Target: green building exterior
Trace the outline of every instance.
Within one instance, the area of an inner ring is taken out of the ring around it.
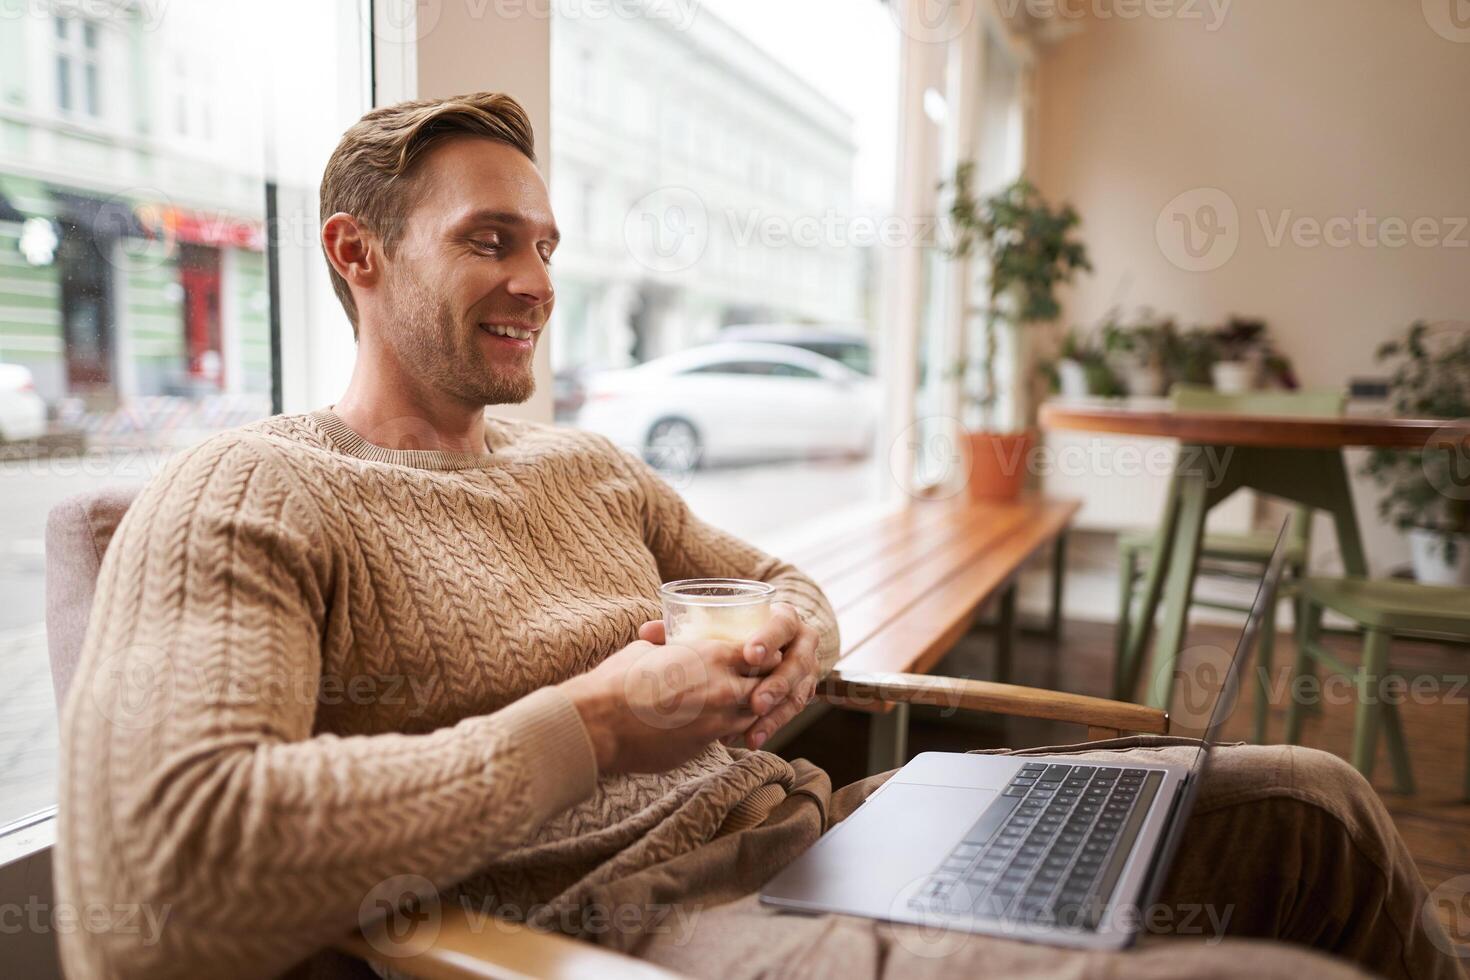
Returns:
[[[221,112],[215,81],[231,73],[209,69],[210,47],[159,20],[151,25],[138,5],[120,1],[108,17],[36,13],[0,20],[0,361],[30,367],[38,391],[61,417],[106,415],[147,399],[174,399],[183,404],[237,405],[246,416],[268,409],[271,389],[269,310],[258,137],[249,113]],[[207,74],[189,73],[203,63]]]

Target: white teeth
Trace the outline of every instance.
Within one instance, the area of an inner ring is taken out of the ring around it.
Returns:
[[[530,339],[532,335],[532,331],[496,324],[488,324],[484,326],[492,333],[497,335],[511,337],[517,339]]]

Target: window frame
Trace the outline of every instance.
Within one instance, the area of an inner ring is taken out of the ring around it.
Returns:
[[[69,121],[99,124],[107,119],[102,84],[102,55],[103,27],[98,21],[80,14],[52,11],[53,28],[50,32],[53,70],[53,104],[61,115]],[[93,44],[87,44],[86,37],[90,28]],[[63,91],[69,97],[63,102]]]

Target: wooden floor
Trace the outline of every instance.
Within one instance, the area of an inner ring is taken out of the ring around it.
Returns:
[[[1470,720],[1470,650],[1404,640],[1394,644],[1390,663],[1406,676],[1446,676],[1437,697],[1400,708],[1417,784],[1414,796],[1394,794],[1391,769],[1382,746],[1372,781],[1411,850],[1428,887],[1452,891],[1439,911],[1452,936],[1470,951],[1469,920],[1451,921],[1455,907],[1470,907],[1470,805],[1461,800]],[[1068,623],[1060,642],[1024,633],[1014,660],[1014,683],[1106,696],[1111,676],[1113,629],[1106,624]],[[1084,739],[1078,727],[1041,721],[987,717],[945,720],[915,713],[908,752],[1064,744]],[[833,710],[790,743],[781,753],[792,758],[804,756],[826,769],[837,787],[863,776],[866,716]],[[1351,747],[1355,705],[1345,698],[1329,698],[1320,715],[1307,717],[1301,743],[1347,757]],[[934,673],[991,679],[990,638],[978,632],[966,638]],[[1223,738],[1232,741],[1249,741],[1255,694],[1253,687],[1228,719]],[[1222,626],[1193,626],[1187,642],[1232,648],[1238,632]],[[1328,637],[1327,644],[1348,664],[1357,664],[1358,640],[1345,635]],[[1272,690],[1285,691],[1286,669],[1295,657],[1291,638],[1283,634],[1276,645],[1281,684]],[[1284,730],[1285,706],[1272,702],[1267,740],[1280,741]]]

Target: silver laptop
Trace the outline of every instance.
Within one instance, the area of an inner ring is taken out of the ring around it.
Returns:
[[[1155,902],[1190,815],[1211,744],[1236,704],[1241,678],[1265,609],[1275,601],[1283,560],[1284,526],[1234,652],[1199,646],[1181,653],[1171,729],[1178,730],[1181,714],[1197,717],[1201,746],[1189,767],[1138,762],[1123,766],[1094,764],[1066,756],[1002,756],[933,752],[918,755],[805,854],[778,874],[761,893],[761,903],[782,909],[818,913],[832,912],[1091,949],[1120,949],[1132,943],[1143,925],[1142,913]]]

